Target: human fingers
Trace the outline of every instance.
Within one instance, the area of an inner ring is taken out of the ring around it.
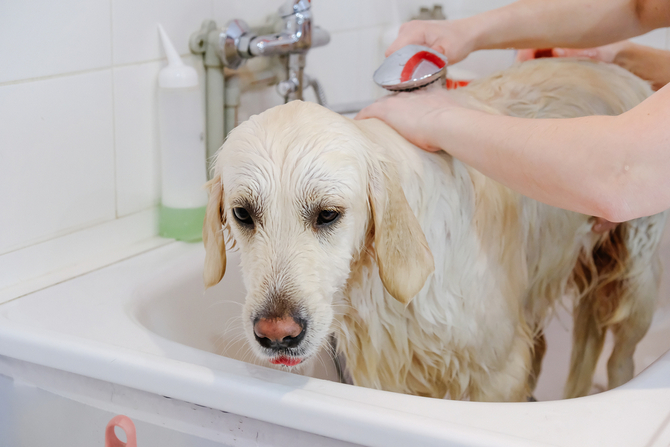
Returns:
[[[612,222],[600,217],[595,217],[592,227],[593,232],[602,234],[617,227],[618,223]]]
[[[413,44],[420,45],[429,46],[426,41],[425,30],[428,22],[415,20],[408,22],[402,24],[399,29],[398,35],[396,38],[386,50],[385,55],[387,57],[399,49],[407,45]]]
[[[386,50],[385,55],[387,57],[399,49],[407,45],[413,44],[420,45],[429,46],[427,41],[425,32],[428,25],[426,21],[413,20],[409,22],[403,23],[400,27],[396,38]]]
[[[516,61],[520,62],[543,57],[552,57],[583,58],[587,58],[604,62],[612,63],[617,54],[627,41],[626,41],[594,48],[579,49],[569,48],[555,48],[547,50],[523,49],[517,51]]]
[[[382,101],[377,102],[365,108],[357,115],[356,119],[377,118],[383,121],[412,143],[419,147],[429,151],[439,150],[437,143],[441,127],[439,115],[456,105],[447,90],[436,88],[409,93],[402,93],[385,97]]]
[[[632,45],[630,41],[626,40],[594,48],[583,49],[553,48],[553,55],[556,57],[584,57],[609,63],[613,63],[620,51]]]
[[[387,111],[386,102],[395,95],[388,95],[379,99],[373,103],[360,110],[354,118],[356,120],[366,119],[371,118],[380,118],[383,116],[385,109]]]
[[[371,104],[360,110],[354,119],[359,120],[371,118],[377,118],[388,123],[394,118],[390,115],[402,115],[404,114],[425,96],[427,92],[425,90],[410,93],[406,92],[395,93],[383,97]]]
[[[474,33],[468,29],[467,23],[460,21],[414,21],[401,25],[397,39],[390,45],[386,51],[386,57],[399,49],[407,45],[414,44],[426,46],[446,56],[450,64],[456,63],[464,59],[470,52],[474,50]]]
[[[535,57],[535,49],[519,49],[518,51],[517,49],[516,60],[517,62],[521,62],[534,59]]]
[[[552,51],[552,55],[555,57],[575,57],[588,58],[597,60],[601,60],[601,55],[598,48],[579,49],[561,48],[554,48]]]

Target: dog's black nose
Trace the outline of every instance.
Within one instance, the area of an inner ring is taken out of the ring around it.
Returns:
[[[290,348],[298,346],[305,335],[305,324],[301,320],[290,317],[284,317],[275,319],[259,318],[254,324],[254,334],[256,339],[260,345],[266,348],[277,350],[284,348]]]

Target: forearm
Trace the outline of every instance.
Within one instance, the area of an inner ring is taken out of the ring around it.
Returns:
[[[594,47],[642,34],[656,27],[667,26],[667,17],[670,9],[663,0],[521,0],[507,6],[466,19],[468,28],[476,29],[474,47],[478,49],[570,47],[577,48]],[[664,14],[648,14],[640,10],[641,3],[658,3]]]
[[[488,176],[525,195],[551,205],[616,221],[622,221],[659,212],[670,206],[670,181],[665,173],[670,169],[670,136],[666,130],[670,113],[663,111],[662,99],[670,100],[670,90],[666,90],[663,98],[652,98],[632,111],[618,117],[595,116],[562,120],[534,120],[492,115],[472,110],[461,110],[434,115],[426,127],[432,129],[431,144],[444,150]]]

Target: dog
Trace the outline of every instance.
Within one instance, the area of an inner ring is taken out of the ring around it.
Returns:
[[[593,372],[607,329],[615,334],[615,348],[609,360],[609,387],[617,386],[633,377],[632,352],[650,325],[658,282],[658,246],[667,213],[629,221],[602,233],[592,231],[593,217],[559,209],[524,197],[444,153],[427,153],[409,143],[384,123],[375,119],[353,121],[312,103],[295,101],[267,110],[234,128],[217,154],[203,231],[206,254],[203,278],[207,287],[217,284],[226,272],[226,245],[239,247],[247,295],[242,316],[249,343],[258,357],[288,370],[307,364],[334,332],[338,351],[345,359],[348,374],[355,385],[422,396],[480,401],[527,401],[535,386],[545,348],[542,331],[558,301],[566,294],[574,294],[574,345],[565,397],[584,395],[590,390]],[[616,115],[630,109],[651,94],[648,84],[617,66],[586,61],[544,59],[527,62],[475,82],[453,93],[467,106],[492,113],[534,118],[563,118],[597,114]]]

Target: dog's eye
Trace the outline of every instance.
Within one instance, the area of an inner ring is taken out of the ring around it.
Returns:
[[[322,210],[319,214],[317,218],[316,225],[321,226],[327,225],[337,220],[340,215],[340,213],[336,211],[332,210]]]
[[[254,222],[249,213],[245,208],[238,207],[234,208],[233,207],[233,212],[234,216],[238,222],[244,225],[249,225],[253,226]]]

